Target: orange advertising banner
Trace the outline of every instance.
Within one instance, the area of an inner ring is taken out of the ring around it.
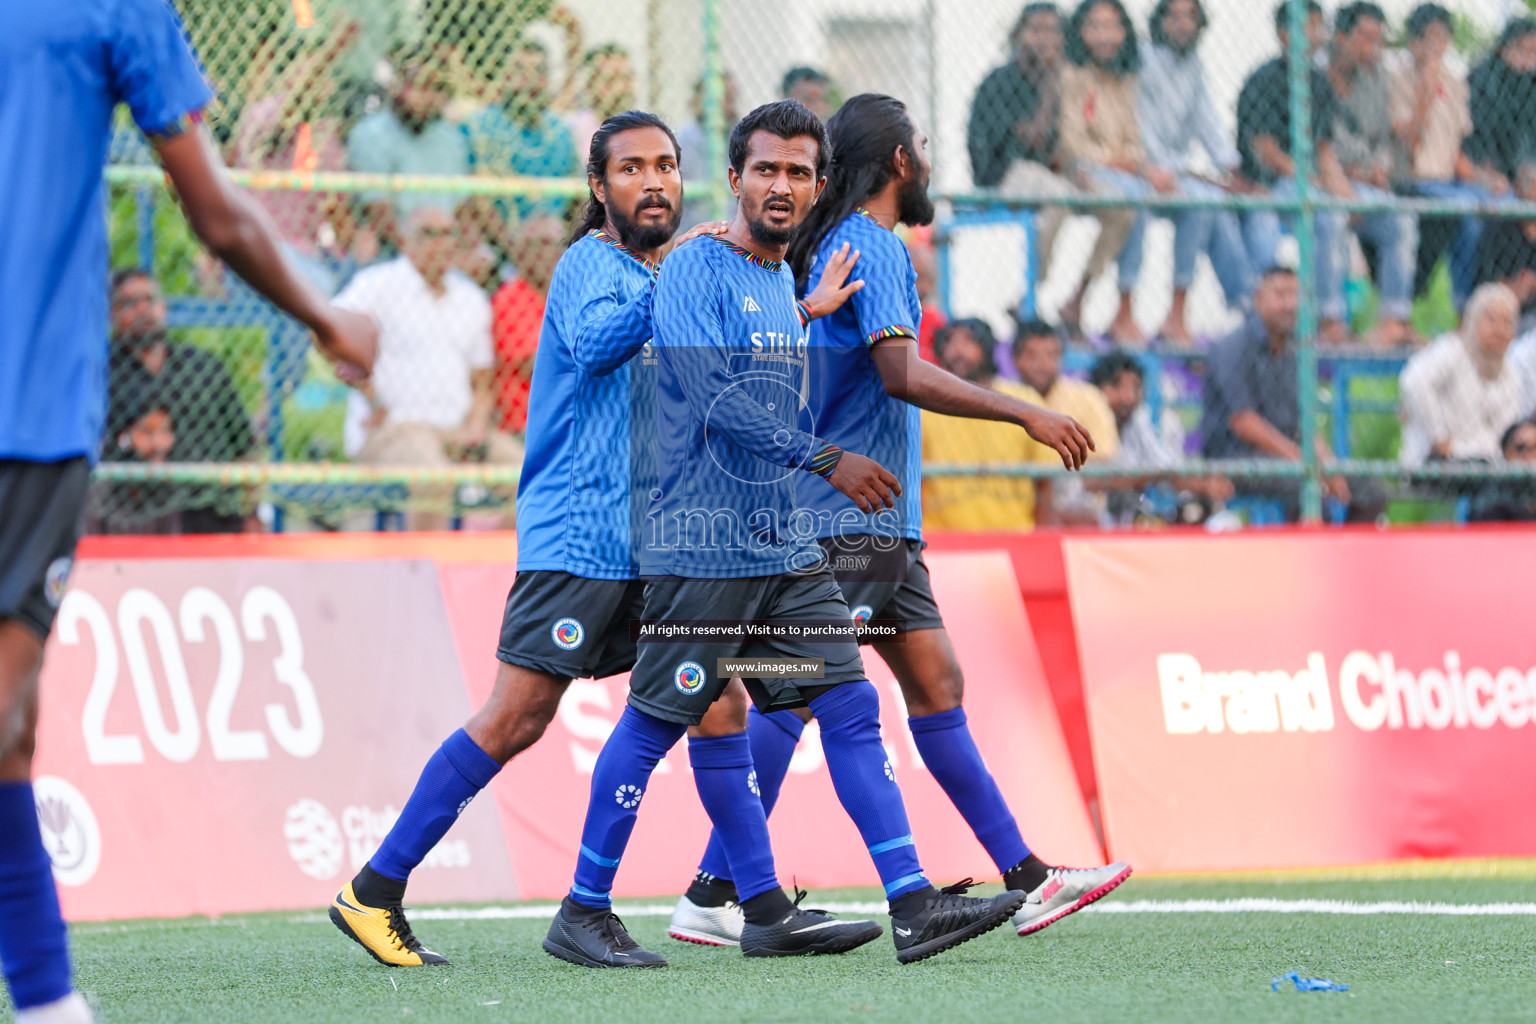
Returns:
[[[1071,539],[1064,546],[1106,840],[1112,855],[1154,872],[1360,863],[1406,857],[1536,856],[1536,632],[1529,625],[1530,589],[1536,577],[1536,534],[1515,531],[1392,533],[1332,532],[1264,536]]]

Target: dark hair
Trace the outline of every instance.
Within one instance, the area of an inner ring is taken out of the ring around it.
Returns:
[[[1149,35],[1153,43],[1162,46],[1167,46],[1167,39],[1162,24],[1168,12],[1175,0],[1159,0],[1149,18]],[[1197,36],[1203,33],[1208,26],[1208,17],[1200,0],[1192,0],[1195,9],[1197,25]]]
[[[1356,0],[1339,9],[1335,14],[1334,25],[1334,33],[1341,35],[1346,35],[1352,32],[1360,21],[1367,18],[1373,19],[1385,25],[1387,21],[1385,13],[1379,5],[1368,0]]]
[[[1500,454],[1507,452],[1516,435],[1523,427],[1536,426],[1536,420],[1525,418],[1516,421],[1507,428],[1501,435],[1499,443]]]
[[[830,158],[830,146],[825,125],[798,100],[784,99],[757,107],[740,120],[733,129],[729,139],[728,154],[731,167],[740,175],[744,171],[751,136],[758,131],[764,131],[785,140],[808,136],[819,144],[816,170],[818,178],[824,177]]]
[[[632,110],[606,118],[593,135],[591,140],[586,168],[587,175],[605,182],[611,139],[619,133],[642,128],[657,128],[665,132],[678,158],[679,172],[681,168],[680,148],[673,130],[658,115],[638,110]],[[583,215],[567,243],[571,245],[591,231],[603,227],[607,217],[606,206],[597,199],[589,184],[589,199]]]
[[[811,66],[797,66],[792,68],[784,74],[781,84],[781,96],[788,97],[792,88],[802,81],[820,84],[830,84],[832,78],[826,73]]]
[[[1281,264],[1272,264],[1262,270],[1259,276],[1260,283],[1267,281],[1271,278],[1277,276],[1283,276],[1298,277],[1297,269]]]
[[[109,296],[117,293],[120,288],[131,281],[139,279],[155,280],[154,275],[147,269],[137,266],[116,270],[111,276],[110,281]]]
[[[1489,51],[1490,60],[1501,59],[1504,48],[1510,44],[1531,34],[1536,34],[1536,20],[1529,18],[1512,18],[1506,23]]]
[[[1122,373],[1132,373],[1140,380],[1145,380],[1145,371],[1138,359],[1125,350],[1116,349],[1105,354],[1095,361],[1089,373],[1089,382],[1100,388],[1114,383]]]
[[[1016,320],[1016,329],[1012,347],[1012,353],[1015,358],[1022,352],[1026,344],[1030,339],[1039,338],[1047,338],[1059,341],[1058,331],[1048,323],[1037,318],[1021,318]]]
[[[1038,14],[1050,13],[1060,21],[1062,17],[1060,9],[1055,4],[1046,0],[1033,0],[1023,7],[1010,32],[1008,37],[1010,41],[1015,40],[1031,18]]]
[[[1084,66],[1090,63],[1091,56],[1081,34],[1082,27],[1092,10],[1101,4],[1110,6],[1119,16],[1124,30],[1124,38],[1121,47],[1112,64],[1112,70],[1119,75],[1135,73],[1140,67],[1139,51],[1136,30],[1128,13],[1120,0],[1084,0],[1073,13],[1068,23],[1065,38],[1065,54],[1074,65]]]
[[[1289,0],[1282,0],[1275,9],[1274,16],[1274,25],[1277,33],[1289,33]],[[1306,6],[1308,15],[1315,14],[1323,17],[1324,11],[1320,3],[1315,0],[1309,0]]]
[[[998,372],[994,355],[997,343],[995,336],[989,324],[984,320],[977,318],[967,318],[954,321],[936,331],[933,341],[933,349],[935,357],[941,359],[944,351],[955,332],[962,331],[970,335],[982,350],[983,358],[983,369],[987,378],[995,377]]]
[[[1431,25],[1439,23],[1449,30],[1453,29],[1453,19],[1448,9],[1438,3],[1430,2],[1421,4],[1413,9],[1408,16],[1405,23],[1406,33],[1410,39],[1421,39]]]
[[[889,96],[866,93],[851,97],[826,123],[827,140],[832,152],[827,184],[790,244],[787,258],[801,286],[806,283],[816,254],[825,236],[871,196],[885,187],[892,177],[891,157],[899,146],[913,159],[913,125],[904,104]]]

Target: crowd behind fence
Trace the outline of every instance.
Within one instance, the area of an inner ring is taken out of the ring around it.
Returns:
[[[545,293],[584,194],[586,142],[604,117],[640,105],[676,126],[686,187],[684,226],[727,213],[723,136],[737,117],[760,102],[792,95],[824,118],[857,91],[886,91],[904,100],[927,138],[938,219],[904,231],[923,295],[922,353],[957,374],[1076,415],[1100,443],[1082,478],[1070,478],[1018,429],[925,416],[925,509],[931,526],[980,529],[1157,522],[1536,518],[1536,22],[1523,2],[1254,5],[1243,0],[1089,0],[1075,7],[1013,0],[791,0],[768,11],[730,0],[569,0],[266,0],[240,5],[178,0],[188,32],[218,93],[207,123],[238,181],[256,192],[302,270],[343,305],[373,313],[384,329],[372,386],[351,391],[308,351],[306,335],[201,252],[126,116],[114,137],[108,174],[113,268],[110,412],[89,518],[99,532],[210,532],[260,528],[350,529],[510,523]]]

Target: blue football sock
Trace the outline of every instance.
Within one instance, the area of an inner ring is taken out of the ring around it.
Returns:
[[[639,804],[655,766],[687,731],[684,725],[665,721],[627,706],[595,763],[591,790],[574,881],[570,894],[572,900],[585,906],[599,909],[611,906],[610,893],[614,877],[637,818]]]
[[[43,845],[31,782],[0,782],[0,964],[17,1010],[43,1005],[63,998],[73,991],[66,928],[61,915],[50,858]]]
[[[775,871],[764,806],[755,789],[761,784],[754,776],[753,755],[747,732],[727,736],[689,738],[689,751],[695,782],[702,802],[714,826],[714,836],[726,851],[729,873],[724,876],[735,880],[738,904],[780,886]]]
[[[403,882],[448,831],[473,797],[479,793],[501,769],[501,765],[477,745],[462,728],[448,737],[428,761],[404,809],[368,863],[380,875]]]
[[[793,711],[780,711],[762,714],[753,707],[748,714],[748,733],[752,760],[765,817],[773,810],[797,744],[806,725]],[[699,870],[720,879],[733,879],[730,865],[717,831],[712,831]]]
[[[968,727],[964,708],[956,707],[948,711],[908,719],[908,723],[916,746],[928,770],[972,829],[1000,872],[1008,870],[1027,858],[1030,851],[994,779],[983,760]]]
[[[841,684],[809,702],[821,728],[822,744],[838,798],[854,822],[868,848],[889,899],[929,886],[918,860],[902,797],[880,738],[878,693],[868,681]]]

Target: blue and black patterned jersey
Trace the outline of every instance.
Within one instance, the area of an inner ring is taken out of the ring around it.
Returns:
[[[913,265],[903,242],[865,211],[857,210],[832,229],[820,244],[808,280],[817,282],[827,261],[845,242],[861,254],[851,276],[866,282],[838,311],[811,323],[809,417],[802,425],[814,424],[815,434],[838,447],[868,456],[899,477],[904,492],[895,509],[869,516],[824,480],[806,474],[797,479],[799,505],[816,517],[818,536],[873,534],[921,539],[921,415],[917,407],[887,394],[870,350],[875,341],[898,336],[918,337],[921,308]]]
[[[575,242],[559,260],[552,279],[531,384],[525,458],[518,491],[519,570],[556,570],[591,579],[632,579],[638,573],[632,541],[637,517],[631,513],[631,481],[635,473],[647,474],[645,453],[632,460],[637,430],[643,445],[650,436],[642,424],[632,422],[631,360],[649,340],[655,267],[598,230]]]
[[[658,358],[656,448],[659,480],[651,495],[640,556],[642,574],[704,578],[739,578],[774,575],[813,565],[823,559],[812,528],[795,516],[795,484],[823,443],[798,426],[807,395],[806,355],[809,342],[794,292],[792,273],[781,264],[763,260],[721,238],[703,237],[685,244],[668,256],[657,283],[654,304],[654,344]]]

